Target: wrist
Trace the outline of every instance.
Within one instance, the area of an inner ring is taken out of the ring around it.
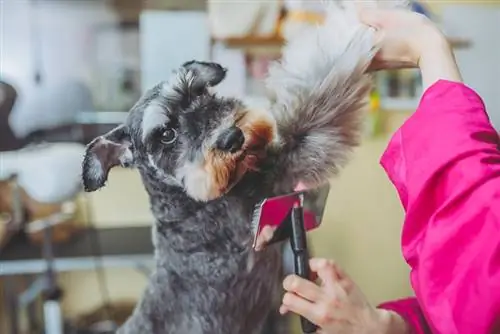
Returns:
[[[376,315],[375,328],[377,333],[390,334],[409,334],[411,331],[409,326],[406,322],[401,316],[394,312],[388,310],[380,309],[376,309]]]
[[[427,44],[420,54],[417,63],[422,75],[423,85],[424,91],[433,84],[439,80],[444,80],[461,82],[462,78],[455,59],[453,51],[445,36],[438,32],[427,37]]]
[[[434,54],[438,52],[442,52],[447,49],[449,49],[449,44],[446,38],[442,32],[433,24],[427,21],[421,25],[420,32],[414,43],[414,51],[418,66],[424,60],[430,57],[433,57]]]

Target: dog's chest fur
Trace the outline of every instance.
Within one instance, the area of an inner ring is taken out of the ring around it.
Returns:
[[[281,254],[280,245],[274,245],[261,252],[254,252],[252,248],[253,235],[251,227],[251,219],[255,203],[269,194],[261,175],[251,174],[244,178],[228,195],[207,203],[195,202],[177,187],[158,187],[157,176],[141,169],[143,182],[150,197],[151,209],[157,221],[153,228],[153,237],[156,253],[156,268],[141,302],[121,333],[182,333],[203,334],[219,333],[260,334],[267,316],[278,309],[281,295]]]

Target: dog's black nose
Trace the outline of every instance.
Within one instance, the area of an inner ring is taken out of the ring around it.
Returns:
[[[237,127],[233,126],[221,134],[216,141],[216,145],[218,149],[224,151],[233,153],[239,150],[243,146],[245,138],[243,133],[241,129]]]

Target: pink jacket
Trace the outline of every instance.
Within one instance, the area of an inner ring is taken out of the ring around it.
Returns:
[[[463,84],[440,80],[426,91],[417,110],[394,135],[381,159],[381,163],[397,190],[406,214],[402,235],[402,248],[404,257],[411,268],[411,282],[416,298],[390,302],[379,306],[395,311],[405,318],[415,333],[470,334],[500,333],[500,163],[499,136],[490,123],[480,96]]]

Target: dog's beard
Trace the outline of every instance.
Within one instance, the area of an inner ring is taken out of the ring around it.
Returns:
[[[191,198],[201,201],[207,201],[215,199],[229,192],[244,176],[247,172],[258,170],[259,162],[265,157],[267,147],[275,138],[276,132],[274,122],[270,119],[254,113],[248,113],[239,120],[237,125],[243,131],[245,138],[245,142],[241,150],[235,153],[223,152],[214,148],[207,150],[203,156],[203,160],[195,163],[191,162],[183,166],[181,172],[185,190]]]
[[[246,173],[246,172],[255,168],[256,159],[254,155],[248,155],[244,153],[236,154],[223,154],[217,151],[209,151],[204,160],[196,163],[192,162],[185,164],[178,175],[178,178],[182,178],[184,187],[187,194],[195,200],[203,201],[207,201],[215,199],[227,193]]]

